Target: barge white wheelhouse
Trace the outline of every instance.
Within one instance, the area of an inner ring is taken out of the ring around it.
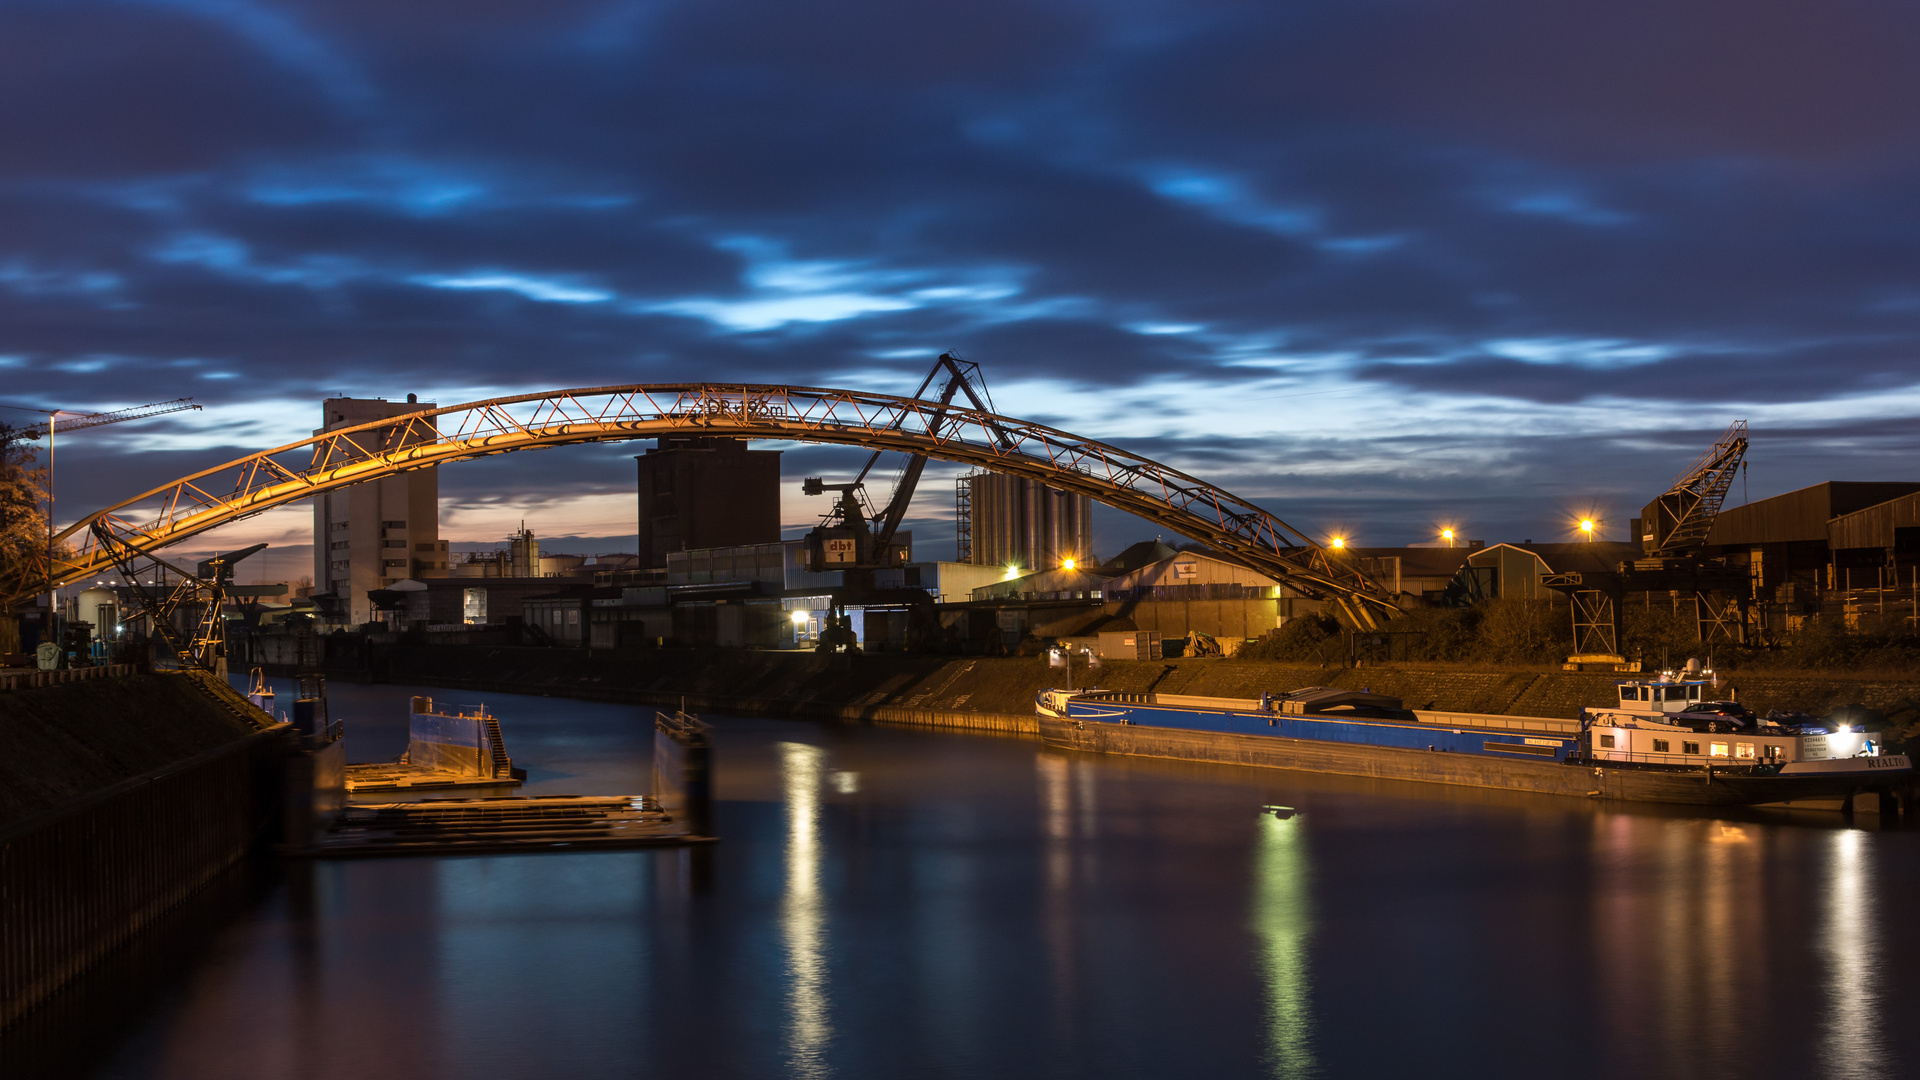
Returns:
[[[1753,720],[1701,710],[1710,688],[1706,680],[1662,679],[1618,682],[1618,704],[1587,709],[1583,717],[1588,757],[1594,763],[1687,768],[1745,769],[1759,775],[1845,774],[1911,768],[1903,755],[1884,755],[1870,733],[1843,726],[1835,730]]]

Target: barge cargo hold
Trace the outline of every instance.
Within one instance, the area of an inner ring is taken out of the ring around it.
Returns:
[[[1843,799],[1871,791],[1911,805],[1915,777],[1908,758],[1865,750],[1857,756],[1806,762],[1700,757],[1691,762],[1603,760],[1591,750],[1596,716],[1569,719],[1412,711],[1387,696],[1311,687],[1276,699],[1232,699],[1064,690],[1043,691],[1035,701],[1042,742],[1056,748],[1619,800],[1701,805],[1745,805]],[[1599,725],[1607,728],[1622,722],[1616,705]],[[1640,717],[1648,725],[1670,723],[1668,716]],[[1710,746],[1739,741],[1732,735],[1721,735]],[[1828,744],[1808,736],[1807,746]]]

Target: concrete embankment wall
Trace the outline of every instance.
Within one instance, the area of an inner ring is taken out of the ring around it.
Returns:
[[[249,720],[236,693],[187,674],[131,675],[0,694],[0,1026],[15,1019],[251,850],[277,819],[285,748],[281,729],[262,730]]]
[[[1033,734],[1033,698],[1040,690],[1061,684],[1062,673],[1036,658],[956,658],[706,650],[583,651],[577,649],[400,645],[374,648],[365,654],[361,676],[382,681],[665,705],[685,703],[693,710],[855,720],[1014,734]],[[1501,671],[1432,667],[1328,669],[1271,662],[1211,659],[1167,661],[1109,661],[1096,673],[1099,686],[1125,691],[1247,698],[1312,685],[1371,690],[1400,697],[1414,709],[1571,718],[1583,707],[1612,700],[1617,676],[1602,673]],[[1754,708],[1798,708],[1816,712],[1854,701],[1891,713],[1920,701],[1920,680],[1857,680],[1840,677],[1738,675],[1729,681]]]

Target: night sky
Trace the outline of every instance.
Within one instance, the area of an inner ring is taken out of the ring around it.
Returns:
[[[308,434],[328,393],[456,402],[557,387],[715,378],[910,391],[942,349],[982,363],[1000,410],[1128,446],[1254,498],[1296,526],[1380,546],[1429,539],[1442,522],[1487,541],[1566,538],[1570,515],[1597,512],[1609,538],[1734,418],[1752,421],[1751,473],[1733,502],[1828,479],[1913,479],[1920,298],[1920,9],[1910,3],[1642,2],[1040,3],[540,2],[7,2],[0,25],[0,399],[91,411],[192,394],[205,411],[78,434],[60,450],[61,521],[206,465]],[[559,550],[631,550],[633,444],[511,456],[442,469],[443,537],[498,540],[523,519]],[[261,572],[308,573],[304,505],[222,530],[217,546],[274,541]],[[825,508],[797,494],[802,474],[857,469],[857,452],[789,446],[786,521],[797,529]],[[951,469],[931,471],[913,522],[924,556],[950,557]],[[1108,513],[1095,540],[1102,555],[1158,530]]]

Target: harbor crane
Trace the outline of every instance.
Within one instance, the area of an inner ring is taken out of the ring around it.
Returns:
[[[851,646],[855,639],[840,606],[848,599],[866,603],[898,603],[910,610],[910,637],[927,638],[938,634],[938,622],[930,595],[920,589],[875,587],[875,572],[904,566],[910,558],[909,548],[896,540],[928,458],[926,454],[909,454],[886,505],[875,510],[865,498],[865,480],[885,452],[876,449],[853,482],[829,483],[817,476],[803,479],[803,494],[840,493],[837,502],[805,540],[811,571],[842,571],[844,587],[817,647],[827,652]],[[977,363],[967,361],[943,352],[912,397],[916,400],[929,400],[932,407],[926,420],[929,431],[939,433],[957,394],[964,393],[974,410],[991,416],[993,412]],[[923,397],[944,372],[947,378],[936,400]],[[1010,445],[1010,435],[996,428],[993,435],[1002,446]]]
[[[1703,546],[1748,449],[1748,426],[1746,420],[1737,420],[1668,489],[1647,505],[1642,514],[1642,541],[1644,555],[1650,558],[1677,557],[1694,554]]]
[[[925,454],[910,454],[896,482],[889,502],[876,511],[864,499],[866,478],[885,452],[876,449],[853,482],[831,484],[816,476],[803,480],[803,493],[812,496],[837,491],[841,498],[806,539],[810,567],[813,571],[842,570],[870,576],[872,571],[902,566],[911,553],[895,540],[928,459]],[[930,429],[938,431],[957,394],[964,393],[974,409],[991,415],[992,411],[977,364],[943,352],[912,398],[919,400],[945,371],[947,380],[927,420]],[[999,432],[1003,444],[1008,440],[1005,432]]]

